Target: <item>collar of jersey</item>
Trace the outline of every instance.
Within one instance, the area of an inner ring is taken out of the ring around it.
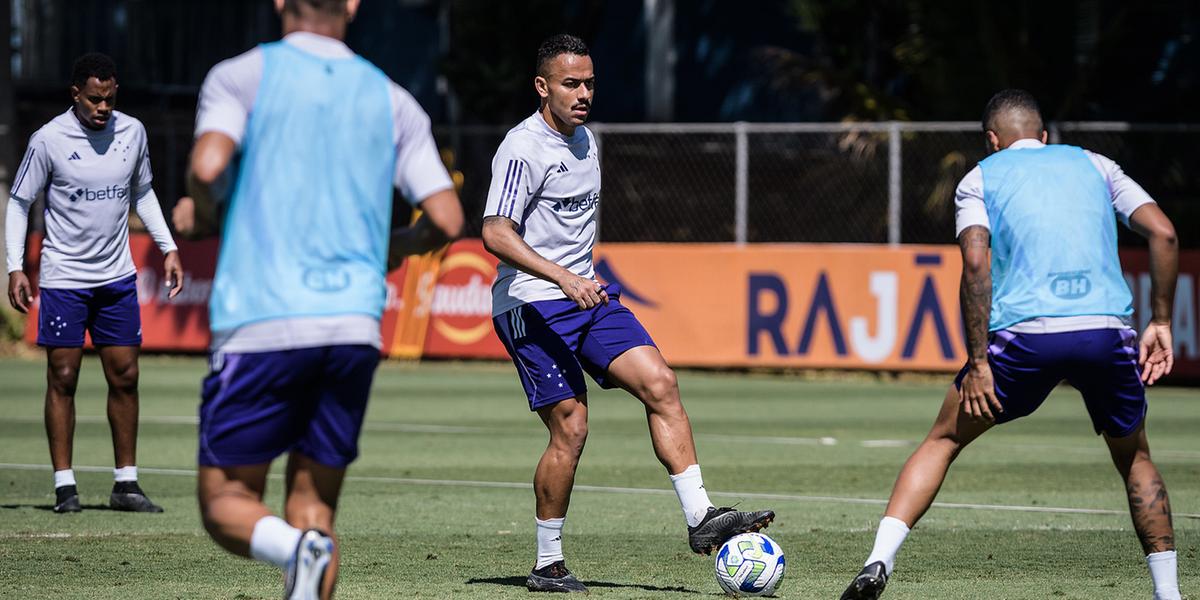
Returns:
[[[327,59],[349,58],[353,56],[353,52],[342,41],[310,32],[298,31],[287,34],[283,39],[287,43],[305,52]]]
[[[567,136],[552,128],[544,119],[539,110],[530,117],[537,121],[539,129],[548,135],[569,144],[576,143],[585,135],[583,132],[583,125],[576,127],[575,133],[571,136]]]
[[[1044,147],[1046,145],[1039,140],[1031,138],[1023,138],[1025,139],[1020,139],[1010,144],[1007,149],[1035,149]]]

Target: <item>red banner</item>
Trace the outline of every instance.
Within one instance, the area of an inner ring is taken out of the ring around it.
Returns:
[[[208,300],[211,290],[218,244],[218,240],[187,241],[177,242],[184,269],[184,287],[179,295],[168,301],[163,268],[163,256],[148,235],[130,233],[130,248],[137,271],[138,300],[141,310],[143,348],[149,350],[199,352],[207,349],[210,341],[208,317]],[[26,322],[25,339],[31,344],[36,343],[38,302],[36,268],[39,263],[42,237],[33,235],[27,249],[27,264],[32,266],[30,279],[35,288],[35,302]]]

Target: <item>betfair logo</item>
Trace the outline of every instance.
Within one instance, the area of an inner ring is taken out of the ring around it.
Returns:
[[[82,199],[89,202],[96,201],[124,199],[127,194],[127,187],[115,185],[97,190],[86,188],[80,188],[74,191],[69,197],[70,202],[75,202]]]
[[[600,200],[600,194],[596,192],[580,196],[554,200],[554,210],[558,212],[577,212],[589,210],[597,205]]]

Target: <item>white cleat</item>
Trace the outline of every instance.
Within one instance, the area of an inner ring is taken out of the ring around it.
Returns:
[[[292,558],[286,570],[284,600],[319,600],[322,583],[327,569],[332,559],[334,548],[334,540],[317,529],[309,529],[303,533]]]

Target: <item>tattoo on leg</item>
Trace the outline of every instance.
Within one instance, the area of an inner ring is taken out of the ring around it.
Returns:
[[[1128,497],[1133,523],[1145,554],[1174,550],[1173,523],[1167,491],[1162,479],[1157,475],[1147,483],[1141,483],[1137,481],[1129,481],[1127,488]]]

